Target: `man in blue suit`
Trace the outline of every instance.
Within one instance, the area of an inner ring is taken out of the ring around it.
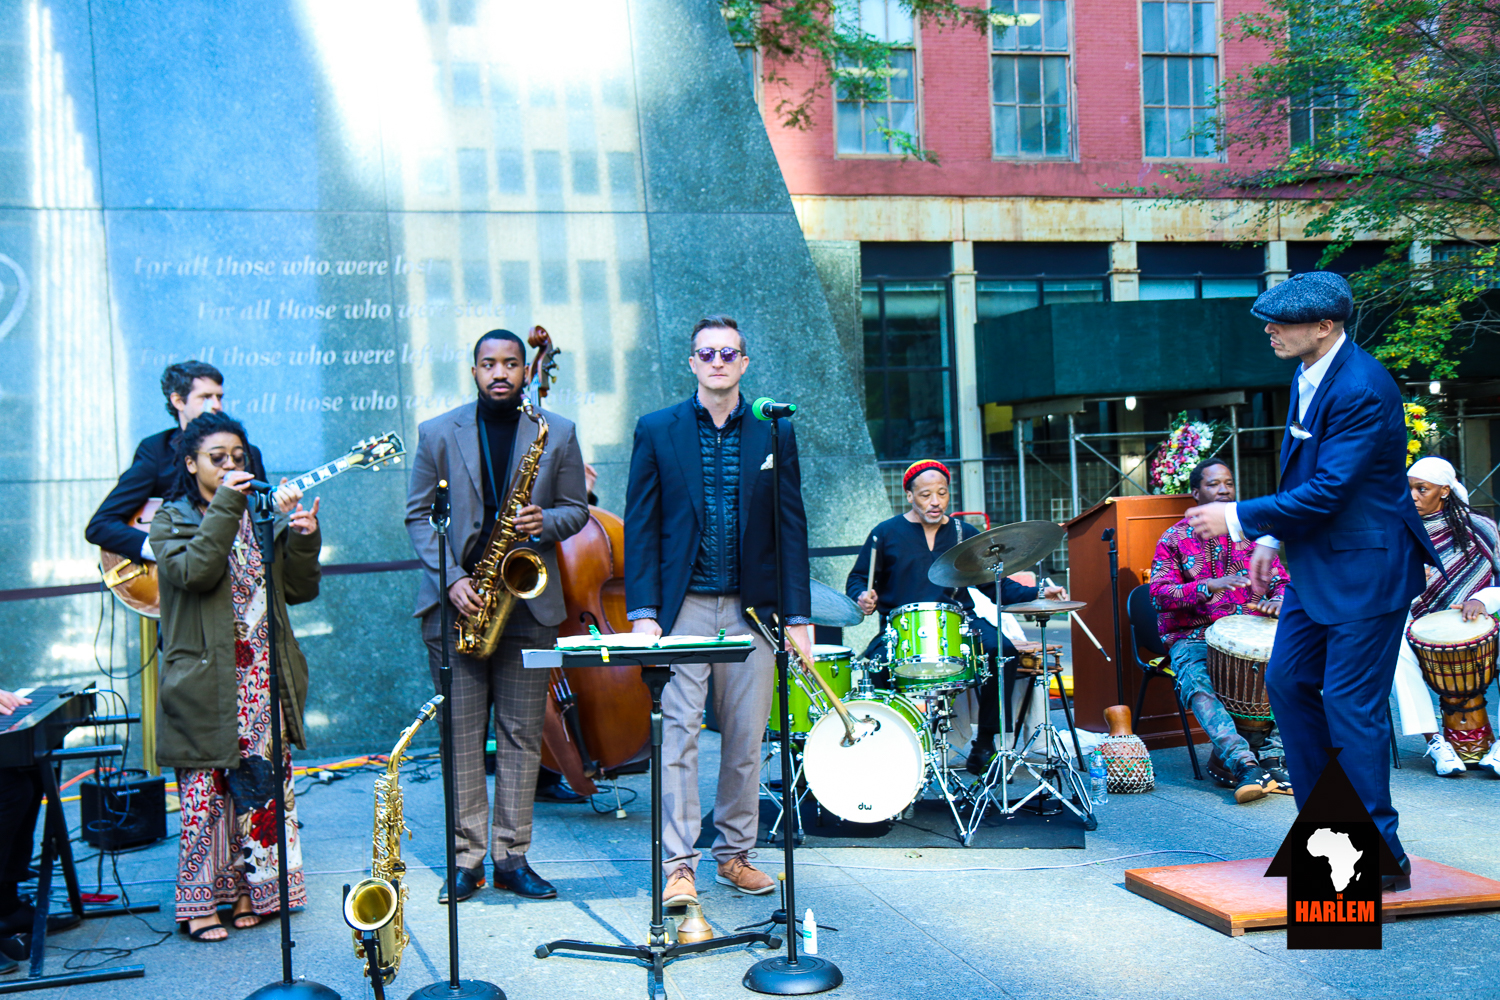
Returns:
[[[699,320],[691,333],[689,364],[699,386],[691,398],[641,417],[635,431],[625,514],[625,597],[634,631],[657,635],[755,634],[745,611],[750,608],[769,626],[774,611],[786,618],[788,639],[810,657],[810,580],[808,542],[795,434],[789,421],[779,429],[779,454],[771,454],[771,424],[754,418],[738,387],[749,363],[745,340],[732,317],[719,315]],[[679,664],[663,693],[664,904],[696,902],[697,839],[701,828],[698,774],[698,742],[710,675],[714,684],[714,707],[721,731],[720,763],[714,809],[716,881],[753,896],[773,892],[775,880],[748,863],[758,828],[760,745],[770,712],[774,652],[758,637],[751,657],[743,664]],[[778,608],[773,526],[780,519],[785,607]],[[773,476],[780,479],[780,510],[773,503]]]
[[[1249,571],[1255,592],[1263,594],[1280,538],[1290,573],[1266,683],[1284,745],[1299,810],[1328,760],[1325,748],[1342,748],[1339,761],[1402,868],[1403,875],[1385,877],[1385,888],[1409,889],[1410,864],[1397,836],[1398,815],[1391,801],[1386,753],[1388,700],[1403,621],[1411,601],[1424,587],[1423,561],[1441,564],[1410,499],[1405,472],[1406,434],[1399,391],[1389,372],[1344,334],[1344,324],[1353,311],[1348,282],[1332,272],[1306,272],[1262,293],[1253,305],[1278,358],[1301,360],[1293,385],[1281,458],[1281,484],[1274,496],[1194,507],[1186,513],[1200,538],[1229,534],[1258,541]]]

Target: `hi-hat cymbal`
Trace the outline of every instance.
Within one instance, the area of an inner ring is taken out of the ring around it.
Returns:
[[[815,579],[811,580],[811,611],[809,616],[814,624],[826,627],[851,627],[862,623],[864,616],[857,604],[841,593]]]
[[[957,544],[933,563],[928,572],[929,580],[940,587],[960,588],[994,583],[994,570],[1001,561],[1006,575],[1029,569],[1060,544],[1065,535],[1063,528],[1054,522],[1037,520],[1012,523],[991,529]]]
[[[1035,616],[1065,614],[1072,611],[1080,610],[1087,606],[1087,602],[1038,599],[1031,601],[1018,603],[1002,606],[1000,610],[1006,613],[1024,616],[1030,615]]]

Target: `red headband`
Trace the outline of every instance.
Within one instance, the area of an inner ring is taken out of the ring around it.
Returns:
[[[908,467],[903,475],[903,490],[909,490],[912,481],[918,476],[927,471],[935,470],[940,472],[947,479],[951,482],[951,473],[947,466],[937,460],[923,460],[914,463]]]

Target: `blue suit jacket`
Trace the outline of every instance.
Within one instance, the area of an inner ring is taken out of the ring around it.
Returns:
[[[641,417],[635,430],[625,515],[625,581],[627,610],[655,606],[663,633],[670,633],[688,589],[705,515],[704,479],[695,408],[691,399]],[[740,565],[740,600],[742,607],[754,607],[762,621],[770,625],[769,611],[776,609],[775,555],[773,543],[770,423],[754,419],[747,410],[741,418],[739,498]],[[800,489],[800,472],[794,431],[790,421],[782,422],[779,432],[780,455],[774,465],[781,473],[781,521],[786,615],[807,617],[810,613],[810,577],[806,520]]]
[[[1304,441],[1290,433],[1300,405],[1295,378],[1281,455],[1281,484],[1276,494],[1239,502],[1236,509],[1247,538],[1269,533],[1283,540],[1295,598],[1315,622],[1326,625],[1369,618],[1405,607],[1424,587],[1423,561],[1442,565],[1411,499],[1405,470],[1406,434],[1400,394],[1390,373],[1349,338],[1337,352],[1310,405],[1303,426],[1312,435]]]

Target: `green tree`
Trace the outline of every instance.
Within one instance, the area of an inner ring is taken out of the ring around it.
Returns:
[[[721,8],[733,40],[739,45],[752,45],[762,54],[762,81],[788,88],[793,86],[783,71],[791,64],[814,68],[813,82],[794,96],[779,98],[772,110],[782,126],[806,130],[814,123],[813,106],[819,95],[834,87],[839,100],[881,102],[889,99],[893,52],[897,47],[860,28],[859,0],[721,0]],[[993,13],[985,7],[965,4],[954,0],[899,0],[899,6],[928,25],[963,27],[987,31],[992,24],[1033,23],[1037,15]],[[936,153],[921,146],[919,136],[882,119],[879,132],[906,157],[936,164]]]
[[[1307,235],[1332,239],[1322,261],[1329,264],[1355,239],[1379,234],[1397,241],[1382,262],[1353,276],[1363,339],[1378,341],[1375,353],[1395,371],[1417,367],[1440,379],[1454,376],[1461,351],[1482,334],[1500,332],[1500,313],[1485,292],[1497,285],[1495,237],[1500,228],[1500,4],[1493,0],[1267,0],[1262,11],[1237,17],[1228,27],[1232,36],[1264,47],[1265,59],[1220,86],[1215,139],[1231,165],[1208,170],[1187,165],[1164,168],[1174,198],[1250,197],[1267,218],[1290,196],[1304,196]]]

